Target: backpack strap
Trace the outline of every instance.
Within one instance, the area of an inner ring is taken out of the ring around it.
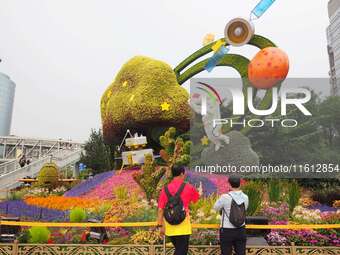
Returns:
[[[168,199],[170,199],[172,196],[170,192],[169,191],[168,186],[167,184],[164,188],[166,194]]]
[[[222,224],[221,228],[225,227],[224,226],[224,216],[227,216],[228,220],[229,218],[229,217],[226,212],[224,208],[224,206],[223,206],[221,211],[222,213],[222,222],[221,226]],[[232,198],[232,197],[229,193],[225,194],[228,195]]]
[[[164,188],[164,190],[166,194],[168,199],[172,197],[177,196],[179,197],[183,191],[186,184],[187,183],[183,182],[176,193],[173,195],[172,196],[168,188],[168,186],[167,184]]]
[[[223,206],[223,211],[224,211],[228,219],[229,219],[231,207],[233,200],[234,200],[230,193],[228,192],[226,195],[230,196],[231,198],[230,208],[229,213],[229,217],[227,213],[224,209],[224,208]]]
[[[176,193],[175,196],[179,197],[183,191],[186,184],[187,183],[183,182]]]

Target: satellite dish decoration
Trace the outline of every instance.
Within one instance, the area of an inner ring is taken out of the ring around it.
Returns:
[[[251,40],[254,35],[255,31],[255,27],[253,21],[260,18],[270,7],[276,0],[261,0],[255,7],[251,12],[249,20],[242,18],[237,18],[233,19],[227,23],[226,27],[224,32],[225,42],[217,41],[212,47],[214,54],[209,60],[205,67],[206,71],[210,72],[217,66],[219,62],[230,50],[232,46],[236,47],[240,47],[247,44]],[[226,43],[228,44],[226,47]]]

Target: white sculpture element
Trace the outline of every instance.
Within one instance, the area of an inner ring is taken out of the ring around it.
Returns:
[[[202,116],[202,120],[204,128],[206,135],[211,142],[215,145],[215,151],[217,151],[226,144],[230,144],[230,140],[228,136],[222,133],[222,126],[220,125],[214,127],[214,119],[221,119],[220,109],[220,105],[218,101],[211,97],[207,95],[202,94],[194,93],[190,100],[190,106],[194,111]],[[206,107],[205,115],[202,115],[202,105],[202,101],[207,103],[203,103],[203,107],[207,106]]]

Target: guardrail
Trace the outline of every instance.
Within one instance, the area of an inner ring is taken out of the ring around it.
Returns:
[[[63,228],[72,227],[129,227],[156,227],[158,222],[124,222],[112,223],[108,222],[104,223],[88,223],[90,222],[82,223],[58,222],[31,222],[9,221],[0,221],[0,225],[13,226],[31,227],[35,226],[44,227],[59,227]],[[298,224],[292,225],[294,224],[282,225],[262,225],[248,224],[245,229],[289,229],[293,230],[310,229],[340,229],[340,224]],[[217,229],[221,226],[218,224],[192,224],[192,228],[201,229]]]
[[[17,159],[13,159],[15,160],[6,161],[8,162],[2,163],[0,165],[0,176],[8,173],[13,171],[18,167],[20,166]]]
[[[84,254],[109,255],[164,255],[172,255],[174,251],[173,247],[166,244],[166,239],[164,236],[163,241],[163,245],[135,245],[127,244],[123,245],[69,244],[21,244],[16,241],[10,244],[0,244],[0,255],[21,255],[42,254],[65,255],[80,255]],[[321,255],[336,255],[340,254],[340,247],[333,247],[297,246],[293,243],[289,246],[261,246],[247,245],[247,255],[266,255],[270,254],[287,255],[289,254],[294,255],[316,254]],[[157,222],[129,222],[107,223],[90,223],[48,222],[28,222],[0,221],[0,225],[7,226],[11,226],[32,227],[36,226],[53,227],[65,227],[63,228],[78,227],[86,228],[91,227],[153,227],[157,226]],[[246,229],[340,229],[340,224],[315,224],[313,225],[247,225]],[[189,255],[217,255],[221,254],[219,246],[215,245],[189,245]],[[192,227],[198,229],[219,229],[219,224],[192,224]]]
[[[33,254],[76,255],[86,254],[107,255],[124,255],[129,254],[148,255],[168,255],[173,254],[173,248],[166,245],[166,240],[164,236],[163,241],[163,245],[132,245],[128,244],[122,245],[110,245],[78,244],[21,244],[16,241],[12,244],[0,244],[0,255],[29,255]],[[247,246],[247,255],[264,255],[273,254],[286,255],[290,254],[295,255],[299,254],[338,255],[340,251],[340,247],[316,247],[296,246],[293,242],[290,246]],[[61,227],[65,228],[76,227],[86,228],[93,227],[153,227],[157,226],[157,222],[141,222],[97,223],[41,222],[27,222],[5,221],[0,221],[0,225],[7,226],[34,227],[34,226],[55,227]],[[340,228],[340,224],[315,224],[311,225],[247,225],[246,229],[336,229]],[[219,255],[220,251],[219,246],[213,245],[195,245],[189,247],[189,255]],[[192,224],[192,227],[198,229],[219,229],[219,224]]]
[[[0,196],[4,197],[6,196],[5,192],[10,189],[14,187],[18,182],[18,180],[23,178],[27,176],[31,176],[32,177],[36,175],[45,163],[51,162],[51,155],[46,157],[42,158],[31,163],[23,167],[18,166],[13,170],[5,172],[1,172],[0,168],[0,185],[1,189],[0,192]],[[63,152],[63,151],[56,154],[52,155],[52,159],[56,161],[57,165],[61,168],[71,164],[76,163],[79,159],[82,151],[81,149],[74,151]]]

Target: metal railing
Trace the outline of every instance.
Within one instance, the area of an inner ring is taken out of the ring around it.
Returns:
[[[32,177],[36,176],[39,172],[43,165],[53,160],[58,166],[58,167],[63,168],[74,164],[79,161],[80,157],[81,157],[82,149],[79,149],[75,151],[61,151],[52,155],[47,156],[43,158],[37,160],[21,168],[18,162],[9,163],[4,166],[0,165],[0,185],[1,189],[0,192],[0,196],[7,197],[7,191],[19,185],[18,180],[24,178],[28,176]]]
[[[25,154],[28,159],[28,157],[37,159],[45,156],[56,151],[65,150],[75,150],[80,149],[83,145],[82,143],[71,141],[73,140],[51,139],[45,139],[31,138],[11,136],[0,136],[0,159],[7,160],[16,159],[17,154]]]
[[[20,255],[43,254],[66,255],[94,254],[99,255],[125,255],[129,254],[150,255],[170,255],[174,254],[174,249],[172,246],[156,245],[146,245],[130,244],[114,245],[92,244],[22,244],[15,241],[14,243],[6,244],[0,244],[0,255]],[[293,243],[289,246],[247,246],[246,251],[246,255],[305,255],[309,254],[322,255],[338,255],[340,251],[340,247],[327,247],[305,246],[297,246]],[[190,255],[219,255],[221,254],[219,246],[213,245],[190,245],[188,253]]]

